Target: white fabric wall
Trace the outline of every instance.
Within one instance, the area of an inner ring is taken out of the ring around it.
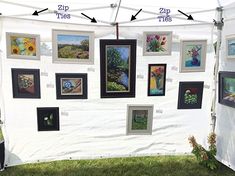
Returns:
[[[235,170],[235,109],[231,107],[230,107],[217,103],[217,121],[216,125],[217,143],[217,147],[218,151],[217,154],[217,158],[225,164]],[[219,70],[222,71],[231,71],[235,72],[235,63],[234,59],[227,59],[226,56],[226,41],[225,39],[227,35],[230,35],[235,34],[234,27],[235,29],[235,18],[234,20],[235,15],[234,13],[235,7],[235,3],[234,3],[225,7],[225,12],[224,10],[223,15],[225,19],[225,23],[223,28],[222,37],[221,49],[220,58],[220,66]]]
[[[4,124],[3,129],[6,146],[6,164],[10,166],[24,163],[51,160],[92,158],[103,157],[134,156],[164,154],[179,154],[192,152],[187,139],[190,135],[194,135],[200,143],[206,144],[206,137],[209,131],[213,76],[214,58],[214,51],[212,47],[213,41],[213,26],[200,25],[156,28],[158,27],[124,27],[120,28],[120,36],[123,38],[132,38],[137,39],[137,68],[136,91],[136,98],[108,99],[100,99],[100,77],[99,38],[115,38],[115,27],[102,27],[75,25],[68,25],[52,23],[18,20],[7,18],[2,18],[1,23],[1,47],[2,53],[0,61],[1,67],[1,107]],[[29,33],[40,34],[42,42],[51,42],[52,29],[84,30],[95,31],[95,65],[64,64],[52,64],[52,60],[51,56],[41,56],[41,61],[33,61],[10,59],[6,58],[5,33],[10,32]],[[208,46],[206,68],[206,72],[194,73],[178,73],[180,52],[179,43],[180,39],[208,39]],[[12,92],[11,68],[39,68],[41,72],[41,99],[12,99]],[[88,73],[88,100],[56,100],[55,79],[55,73],[68,73]],[[126,136],[126,116],[127,104],[154,104],[153,131],[152,135],[134,135]],[[143,31],[165,31],[163,30],[173,31],[173,51],[171,56],[142,56],[142,35]],[[203,96],[202,109],[188,110],[177,110],[178,92],[178,87],[179,81],[204,81],[205,86]],[[167,63],[167,69],[166,96],[162,97],[147,97],[147,77],[148,63]],[[37,124],[36,107],[46,107],[47,106],[60,107],[60,131],[52,132],[37,132]],[[48,72],[48,76],[44,75]]]

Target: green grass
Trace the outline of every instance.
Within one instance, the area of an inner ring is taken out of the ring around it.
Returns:
[[[0,173],[1,176],[235,176],[235,172],[226,167],[222,165],[217,171],[210,171],[203,167],[199,165],[193,156],[158,156],[156,157],[145,157],[127,158],[105,159],[94,160],[64,161],[59,161],[46,163],[34,164],[29,164],[7,168],[5,171]]]
[[[3,140],[3,136],[2,131],[0,126],[0,141]]]

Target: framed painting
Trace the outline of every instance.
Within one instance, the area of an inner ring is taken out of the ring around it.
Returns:
[[[13,94],[13,98],[40,98],[40,73],[39,69],[15,69],[15,68],[11,70],[12,72],[12,78]]]
[[[163,96],[165,95],[165,91],[166,75],[166,64],[149,64],[148,73],[148,96]]]
[[[203,94],[204,82],[180,82],[179,85],[178,103],[178,109],[201,109],[202,101]]]
[[[226,56],[228,59],[232,59],[235,58],[235,35],[228,35],[230,36],[226,36]]]
[[[59,131],[59,107],[38,107],[37,110],[37,119],[38,131]]]
[[[7,53],[7,58],[20,59],[39,60],[40,60],[40,35],[31,34],[17,33],[11,33],[7,32],[6,35]]]
[[[172,45],[172,32],[166,31],[162,32],[158,32],[154,31],[156,32],[144,32],[143,35],[143,55],[146,56],[167,55],[171,55]]]
[[[56,89],[57,99],[87,99],[87,74],[85,73],[56,73]]]
[[[94,32],[86,31],[75,31],[59,30],[53,29],[52,31],[52,35],[53,47],[52,45],[53,51],[53,62],[56,63],[74,63],[89,64],[93,64],[94,62]]]
[[[135,97],[135,92],[136,70],[136,40],[100,40],[100,64],[101,84],[100,82],[101,88],[101,98],[120,98]]]
[[[152,134],[152,130],[153,112],[153,105],[128,105],[127,108],[127,135],[150,135]]]
[[[207,40],[184,40],[182,41],[181,42],[181,53],[180,60],[180,72],[205,72],[206,58],[207,44]]]
[[[222,71],[220,72],[219,73],[219,103],[221,104],[235,108],[235,72],[228,72]]]

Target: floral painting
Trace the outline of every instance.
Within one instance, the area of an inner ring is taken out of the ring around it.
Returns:
[[[206,51],[207,41],[205,40],[184,40],[182,41],[181,42],[181,55],[180,68],[180,72],[203,72],[205,71],[206,59]]]
[[[107,59],[107,74],[106,78],[107,86],[106,88],[107,92],[129,92],[129,76],[130,56],[130,47],[128,46],[108,46],[106,47]]]
[[[148,110],[133,110],[132,113],[132,130],[147,130],[147,126],[148,114]]]
[[[31,74],[18,74],[18,92],[21,93],[25,93],[32,94],[32,96],[35,92],[34,77],[34,75],[33,74],[29,75]]]
[[[178,105],[178,109],[201,109],[202,101],[203,92],[204,82],[203,82],[197,81],[199,82],[180,82],[179,85]]]
[[[171,50],[172,34],[171,32],[144,32],[144,39],[143,54],[146,55],[169,55],[171,54]]]
[[[61,95],[82,95],[83,91],[82,93],[82,78],[61,78]]]
[[[39,35],[28,34],[12,33],[6,33],[7,43],[7,57],[10,58],[31,59],[34,60],[40,59],[40,41]]]
[[[166,64],[150,64],[149,67],[149,75],[148,92],[148,96],[161,96],[165,95],[165,87],[166,69]]]

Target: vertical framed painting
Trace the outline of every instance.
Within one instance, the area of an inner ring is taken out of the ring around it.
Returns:
[[[165,94],[166,75],[166,64],[149,64],[148,71],[148,96],[164,96]]]
[[[15,33],[11,33],[7,32],[6,34],[7,52],[7,58],[20,59],[39,60],[40,60],[40,36],[38,35],[33,34]]]
[[[180,66],[180,72],[205,72],[206,58],[207,44],[207,40],[183,40],[182,42],[181,40]]]
[[[152,134],[152,130],[153,112],[153,105],[128,105],[127,108],[127,135],[150,135]]]
[[[235,57],[235,35],[228,35],[230,36],[226,36],[226,57],[229,59],[234,59]]]
[[[136,40],[100,40],[100,56],[101,84],[100,82],[101,88],[101,98],[120,98],[135,97],[135,92],[136,70]]]
[[[76,31],[58,30],[54,29],[52,30],[53,52],[53,62],[56,63],[74,63],[89,64],[93,64],[94,62],[94,32],[88,31]]]
[[[39,69],[15,69],[15,68],[11,70],[12,72],[12,78],[13,94],[13,98],[40,98],[40,73]]]
[[[235,108],[235,72],[228,72],[222,71],[220,72],[219,73],[219,103],[221,104]]]
[[[87,74],[85,73],[56,73],[56,89],[57,99],[87,99]]]
[[[38,107],[37,110],[37,119],[38,131],[59,131],[59,107]]]
[[[143,55],[146,56],[167,55],[171,55],[172,45],[172,32],[169,31],[159,32],[154,31],[156,32],[144,32],[143,35]]]
[[[201,109],[202,101],[203,94],[204,82],[180,82],[179,85],[178,103],[178,109]]]

